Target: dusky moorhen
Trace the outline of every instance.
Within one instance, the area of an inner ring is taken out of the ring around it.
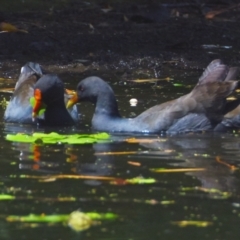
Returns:
[[[238,67],[229,67],[223,63],[220,59],[215,59],[217,60],[212,61],[206,69],[200,78],[198,84],[203,84],[207,82],[235,80],[239,74],[240,70],[240,68]],[[220,124],[219,124],[213,129],[216,131],[224,131],[232,129],[240,128],[240,99],[238,99],[234,100],[228,101],[224,110],[225,115],[223,119]],[[213,72],[212,69],[216,69]]]
[[[32,116],[34,121],[35,121],[42,104],[42,102],[45,106],[44,121],[40,121],[40,123],[46,126],[70,126],[75,124],[73,119],[67,110],[65,105],[64,96],[65,91],[63,82],[55,75],[51,74],[47,74],[42,76],[34,85],[34,94],[35,102],[32,111]]]
[[[32,108],[29,101],[30,99],[33,95],[33,86],[42,75],[42,71],[40,66],[38,63],[28,62],[21,69],[20,75],[18,80],[15,86],[15,89],[10,101],[9,102],[6,109],[4,114],[4,118],[5,122],[20,123],[26,124],[30,124],[32,123],[32,119],[31,115],[32,111]]]
[[[180,132],[193,131],[212,130],[223,118],[226,106],[226,97],[230,95],[238,86],[238,81],[213,81],[214,77],[221,75],[226,71],[224,66],[219,67],[220,64],[211,63],[204,72],[199,82],[190,93],[179,98],[153,107],[145,111],[136,117],[131,119],[123,118],[119,114],[117,102],[112,88],[104,81],[98,77],[89,77],[79,82],[76,95],[69,101],[67,106],[69,107],[79,101],[89,101],[95,104],[95,110],[92,122],[93,129],[101,131],[130,132],[159,132],[163,131],[170,132]]]
[[[5,122],[25,124],[32,124],[32,107],[30,104],[30,99],[34,94],[33,86],[43,75],[42,69],[38,63],[28,62],[30,63],[25,64],[21,69],[20,75],[16,84],[14,92],[4,114],[4,118]],[[73,109],[68,109],[69,112],[74,121],[77,122],[79,121],[79,115],[76,107],[71,108]],[[64,95],[65,103],[67,103],[69,96],[66,92]],[[57,76],[53,75],[47,75],[49,80],[49,76]],[[38,118],[42,119],[42,116]]]

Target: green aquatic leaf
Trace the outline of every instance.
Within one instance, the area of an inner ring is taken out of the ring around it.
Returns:
[[[156,182],[156,180],[152,178],[146,178],[136,177],[138,178],[127,179],[126,182],[132,184],[152,184]]]
[[[181,221],[175,221],[171,222],[172,224],[177,225],[180,227],[194,226],[197,227],[207,227],[214,224],[212,223],[214,222],[204,221],[192,221],[185,220]]]
[[[0,101],[0,106],[4,109],[6,109],[7,105],[8,105],[9,101],[5,101],[7,100],[4,98]]]
[[[93,220],[114,220],[118,218],[118,215],[117,215],[113,213],[107,212],[109,213],[101,213],[93,212],[89,212],[85,214],[87,215],[87,216]]]
[[[29,135],[25,134],[23,134],[19,133],[15,135],[11,134],[7,134],[6,139],[10,141],[20,142],[24,142],[29,143],[34,142],[36,139],[33,137]]]
[[[21,142],[25,143],[48,144],[64,143],[71,144],[89,144],[97,142],[104,142],[109,141],[110,135],[106,133],[92,134],[76,134],[68,135],[60,134],[53,132],[48,134],[44,133],[34,133],[31,135],[19,133],[17,134],[7,134],[6,138],[8,141]]]
[[[4,194],[0,194],[0,200],[14,200],[15,198],[15,196]]]
[[[94,138],[99,139],[108,139],[109,138],[109,134],[108,134],[104,132],[96,134],[93,134]]]
[[[213,197],[217,199],[226,199],[232,196],[232,193],[230,192],[225,192],[218,189],[210,188],[206,188],[195,186],[197,187],[183,187],[179,189],[184,192],[180,193],[182,195],[186,194],[186,192],[191,191],[199,191],[211,194],[212,196]]]
[[[12,222],[39,222],[54,223],[63,222],[68,220],[69,216],[68,214],[60,215],[47,215],[43,214],[39,215],[33,214],[28,214],[30,215],[22,216],[11,215],[6,218],[7,221]]]
[[[39,214],[41,215],[35,214],[31,214],[23,216],[13,215],[7,216],[6,220],[10,222],[37,222],[54,223],[65,222],[69,221],[69,219],[73,217],[76,219],[77,217],[79,221],[79,219],[88,218],[91,220],[113,220],[118,218],[118,215],[109,212],[105,213],[87,212],[88,213],[81,212],[77,210],[78,211],[75,211],[70,214],[59,214],[51,215]]]
[[[180,83],[173,83],[173,86],[178,87],[182,87],[184,85]]]

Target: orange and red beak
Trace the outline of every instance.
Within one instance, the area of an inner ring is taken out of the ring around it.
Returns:
[[[72,97],[68,100],[66,107],[68,110],[70,108],[78,102],[79,100],[77,93],[74,93]]]
[[[35,100],[32,112],[32,120],[34,121],[38,115],[39,111],[41,110],[42,102],[42,94],[40,90],[39,89],[35,89],[34,92],[34,98]]]

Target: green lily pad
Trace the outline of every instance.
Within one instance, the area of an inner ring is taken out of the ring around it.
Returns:
[[[7,221],[12,222],[38,222],[55,223],[64,222],[68,221],[69,217],[70,217],[79,213],[83,214],[92,220],[114,220],[118,218],[118,215],[109,212],[105,213],[88,212],[84,213],[79,211],[74,211],[73,213],[69,214],[65,214],[47,215],[43,214],[39,215],[35,214],[31,214],[23,216],[11,215],[7,217]]]
[[[127,179],[126,182],[132,184],[151,184],[156,183],[156,180],[152,178],[146,178],[136,177],[138,178]]]
[[[31,135],[19,133],[17,134],[7,134],[6,139],[9,141],[19,142],[26,143],[34,143],[53,144],[59,143],[76,144],[86,144],[100,142],[104,142],[109,141],[110,135],[106,133],[92,134],[76,134],[68,135],[60,134],[53,132],[48,134],[42,133],[34,133]]]
[[[173,86],[178,87],[182,87],[184,85],[181,83],[173,83]]]
[[[0,200],[14,200],[15,198],[15,196],[11,195],[4,194],[0,194]]]
[[[11,215],[7,217],[7,221],[12,222],[41,222],[52,223],[63,222],[68,220],[69,216],[68,214],[60,215],[43,215],[45,214],[40,215],[32,214],[28,214],[30,215],[23,216],[19,216]]]
[[[118,215],[115,214],[110,212],[106,213],[89,212],[88,212],[87,213],[86,212],[87,216],[93,220],[114,220],[118,218]]]

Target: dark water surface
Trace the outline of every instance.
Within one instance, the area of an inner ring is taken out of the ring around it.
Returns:
[[[240,233],[240,195],[239,152],[240,138],[238,133],[216,134],[207,133],[199,134],[185,134],[175,136],[139,135],[112,135],[110,143],[79,145],[58,144],[54,145],[42,145],[10,142],[5,139],[7,133],[40,131],[30,127],[4,125],[3,121],[0,126],[0,183],[1,194],[8,194],[18,196],[15,200],[0,200],[0,239],[93,239],[115,240],[122,239],[134,240],[143,239],[239,239]],[[156,104],[179,96],[189,91],[188,87],[173,87],[171,83],[134,83],[116,81],[111,78],[111,83],[116,93],[122,114],[127,117],[140,113],[144,109]],[[47,214],[69,214],[78,209],[87,212],[97,212],[101,213],[110,212],[117,214],[119,218],[113,221],[101,221],[82,232],[78,233],[71,229],[65,224],[29,224],[18,222],[7,222],[6,217],[10,215]],[[80,108],[84,118],[80,127],[66,130],[68,132],[84,133],[90,131],[89,124],[93,108],[88,104],[82,104]],[[169,72],[169,76],[174,78],[174,82],[185,82],[184,86],[193,86],[197,80],[199,72],[182,72],[178,79],[179,72]],[[157,182],[150,184],[127,184],[124,180],[137,177],[152,178]],[[54,179],[54,175],[86,175],[87,179]],[[92,179],[88,176],[99,176],[114,177],[118,179],[113,185],[112,181]],[[128,100],[133,97],[139,100],[138,107],[130,107]],[[22,175],[43,177],[49,175],[50,181],[42,181],[38,178],[23,178]],[[180,169],[183,171],[155,172],[151,169]],[[67,87],[74,88],[81,76],[77,76]],[[199,226],[193,225],[181,226],[192,221],[199,221]],[[126,139],[135,137],[138,141],[127,143]],[[10,98],[8,94],[1,94],[2,97]],[[69,81],[67,76],[63,76],[64,81]],[[0,116],[2,120],[3,111],[1,107]],[[112,152],[112,154],[101,155],[105,152]],[[67,198],[60,202],[59,198]],[[62,133],[64,129],[57,129]],[[77,200],[70,200],[71,196]]]

